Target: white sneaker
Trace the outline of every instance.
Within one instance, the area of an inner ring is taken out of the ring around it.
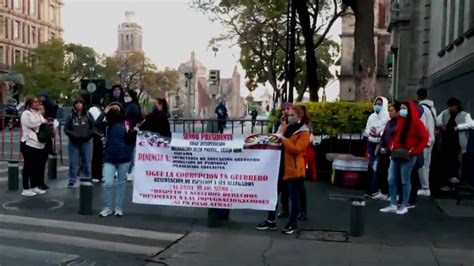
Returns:
[[[457,184],[461,182],[457,177],[453,177],[449,179],[450,182],[454,184]]]
[[[408,213],[408,208],[406,207],[399,207],[401,208],[397,210],[396,213],[398,215],[403,215],[407,213]]]
[[[385,200],[385,201],[389,199],[389,196],[381,193],[379,193],[373,197],[372,198],[372,199],[377,200]]]
[[[99,214],[100,217],[106,217],[112,214],[113,213],[111,209],[109,208],[104,208]]]
[[[45,190],[41,190],[41,189],[37,187],[31,190],[33,191],[33,192],[39,195],[45,194],[46,192]]]
[[[101,181],[98,179],[92,179],[92,182],[94,183],[98,183]]]
[[[133,174],[132,173],[128,173],[127,176],[127,181],[129,182],[133,181]]]
[[[430,197],[431,195],[430,189],[420,189],[417,191],[417,195],[420,196]]]
[[[396,205],[390,205],[390,206],[380,209],[379,211],[383,213],[395,213],[399,210],[398,209]]]
[[[123,216],[123,212],[122,209],[118,208],[116,208],[114,214],[114,215],[118,217],[122,217]]]
[[[35,196],[38,194],[36,193],[31,189],[27,189],[29,190],[23,190],[22,195],[25,196],[29,197],[34,196]]]

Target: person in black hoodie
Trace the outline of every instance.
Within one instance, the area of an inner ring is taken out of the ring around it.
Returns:
[[[168,118],[168,105],[165,99],[161,98],[158,98],[152,112],[146,115],[145,119],[139,128],[142,131],[148,131],[152,132],[157,133],[162,136],[171,137],[170,124]]]
[[[119,217],[123,215],[123,204],[125,193],[125,189],[126,175],[129,168],[132,157],[133,144],[136,137],[136,130],[127,128],[125,121],[125,113],[124,109],[120,103],[111,103],[99,117],[96,122],[96,127],[106,133],[106,143],[104,153],[104,169],[103,174],[105,181],[103,188],[104,202],[104,207],[98,216],[105,217],[112,214],[113,196],[113,189],[115,178],[117,172],[117,189],[114,215]]]
[[[81,159],[82,158],[83,173],[86,178],[91,178],[92,143],[91,140],[93,135],[94,125],[94,120],[88,113],[85,108],[84,100],[79,97],[73,103],[73,111],[67,120],[64,129],[65,134],[68,136],[69,140],[68,150],[70,162],[69,165],[69,182],[68,187],[73,188],[77,180],[77,175]]]

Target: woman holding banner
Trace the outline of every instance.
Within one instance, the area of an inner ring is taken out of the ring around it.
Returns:
[[[288,112],[288,124],[284,123],[281,126],[281,133],[280,138],[284,147],[284,170],[283,181],[287,183],[291,202],[291,211],[289,220],[282,232],[285,234],[293,234],[297,229],[297,222],[300,206],[300,194],[303,189],[305,172],[306,170],[304,158],[304,153],[310,142],[310,131],[308,125],[310,121],[307,112],[306,107],[302,106],[293,106]],[[266,221],[259,224],[256,228],[259,230],[276,230],[276,210],[269,213]]]

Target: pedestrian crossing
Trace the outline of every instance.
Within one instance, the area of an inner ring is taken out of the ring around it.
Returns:
[[[148,257],[155,255],[177,241],[184,237],[184,234],[162,232],[115,226],[104,225],[89,223],[47,219],[13,215],[0,214],[0,261],[0,265],[8,265],[1,263],[2,259],[14,258],[19,256],[23,259],[28,259],[22,256],[30,256],[30,261],[42,261],[47,258],[49,262],[52,260],[62,265],[66,261],[70,261],[78,258],[80,253],[63,251],[54,249],[48,250],[48,245],[52,245],[73,248],[77,252],[77,248],[82,249],[93,250]],[[1,239],[6,239],[28,243],[40,243],[45,249],[38,250],[27,245],[18,246],[6,245],[2,243]]]

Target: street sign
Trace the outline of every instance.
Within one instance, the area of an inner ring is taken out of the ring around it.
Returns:
[[[87,86],[87,91],[90,93],[94,93],[96,91],[97,87],[95,83],[90,82]]]

